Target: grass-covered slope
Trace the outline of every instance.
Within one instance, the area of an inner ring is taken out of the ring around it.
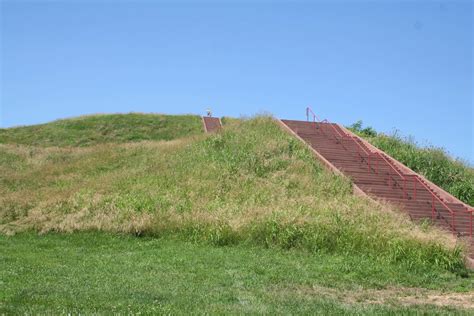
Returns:
[[[70,232],[74,231],[97,230],[155,236],[176,236],[186,240],[197,241],[218,245],[247,244],[288,249],[295,248],[318,253],[360,254],[385,263],[399,262],[408,267],[436,267],[453,270],[461,268],[463,258],[450,237],[431,229],[423,231],[404,217],[351,194],[350,182],[325,171],[305,146],[286,133],[270,118],[257,118],[240,122],[230,122],[222,133],[214,135],[201,135],[164,142],[145,142],[121,144],[105,144],[81,148],[36,147],[0,144],[0,233],[9,234],[25,230]]]
[[[170,140],[186,136],[202,133],[203,129],[201,117],[192,115],[170,115],[148,114],[131,113],[126,114],[92,115],[75,118],[60,120],[45,124],[4,129],[0,129],[0,144],[18,144],[38,146],[88,146],[105,143],[122,143],[149,140]]]
[[[349,128],[378,148],[384,151],[416,172],[421,174],[434,183],[467,204],[474,206],[474,169],[461,161],[453,159],[441,148],[431,147],[421,147],[412,138],[404,138],[395,133],[388,135],[378,133],[370,127],[363,128],[361,120],[349,127]]]

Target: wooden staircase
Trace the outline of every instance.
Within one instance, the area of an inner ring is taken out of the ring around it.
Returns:
[[[379,200],[384,200],[397,205],[403,210],[415,221],[429,220],[450,231],[457,236],[468,238],[473,246],[473,209],[425,179],[397,161],[337,124],[330,123],[326,121],[317,122],[314,113],[313,122],[289,120],[281,120],[282,124],[295,135],[310,146],[330,168],[338,170],[353,180],[354,186],[372,198]],[[474,257],[474,247],[471,247],[470,257]]]

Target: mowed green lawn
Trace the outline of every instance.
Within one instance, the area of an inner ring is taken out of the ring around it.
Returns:
[[[39,235],[31,233],[25,233],[10,237],[0,236],[0,314],[83,313],[164,313],[181,314],[193,312],[200,313],[299,313],[354,314],[419,313],[436,314],[473,312],[472,305],[472,277],[463,278],[444,270],[431,269],[411,271],[400,265],[382,265],[360,255],[314,254],[298,250],[269,249],[245,245],[221,247],[185,242],[168,238],[142,238],[114,234],[83,232],[84,233]],[[450,306],[437,306],[440,302]]]

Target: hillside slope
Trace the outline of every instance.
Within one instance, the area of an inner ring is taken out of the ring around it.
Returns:
[[[106,143],[123,143],[150,140],[170,140],[186,136],[199,134],[203,132],[202,122],[200,116],[190,115],[170,115],[150,114],[131,113],[127,114],[92,115],[55,121],[50,123],[5,129],[0,129],[0,143],[7,144],[18,144],[40,146],[44,147],[51,146],[58,146],[62,147],[69,146],[89,146]]]
[[[306,147],[287,134],[270,118],[257,118],[252,120],[229,122],[223,132],[215,135],[191,136],[170,141],[117,144],[110,143],[87,147],[48,148],[2,144],[0,150],[0,231],[7,234],[28,230],[68,232],[86,230],[97,230],[155,236],[171,236],[218,245],[247,243],[269,247],[298,248],[313,252],[362,254],[384,262],[401,262],[409,267],[434,266],[454,270],[463,267],[461,254],[451,237],[430,227],[420,228],[389,208],[376,205],[367,200],[353,196],[349,182],[326,171],[312,156]]]

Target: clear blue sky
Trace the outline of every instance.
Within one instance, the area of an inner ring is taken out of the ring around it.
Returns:
[[[453,155],[474,162],[473,59],[473,5],[471,1],[383,1],[379,2],[265,1],[176,2],[150,1],[113,2],[109,1],[15,1],[1,0],[1,73],[0,126],[5,127],[46,122],[54,119],[92,113],[138,112],[185,113],[201,114],[209,105],[218,116],[236,116],[270,112],[281,118],[304,119],[304,109],[309,104],[321,117],[348,125],[360,119],[380,131],[389,132],[396,128],[406,135],[413,135],[418,141],[444,147]]]

